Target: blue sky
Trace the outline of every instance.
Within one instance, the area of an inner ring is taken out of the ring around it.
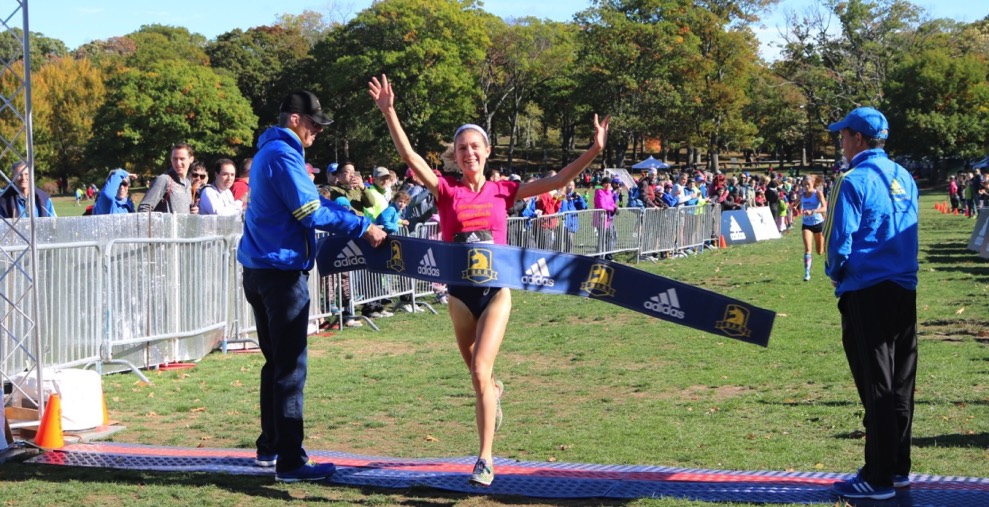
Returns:
[[[211,39],[235,28],[243,29],[273,23],[281,13],[299,13],[308,9],[324,13],[332,20],[345,21],[371,4],[371,0],[314,1],[296,0],[277,2],[270,0],[237,0],[233,2],[204,0],[169,0],[162,2],[146,2],[139,0],[36,0],[29,3],[30,30],[62,40],[71,50],[89,41],[127,34],[151,23],[181,26]],[[591,2],[579,0],[488,0],[483,2],[484,9],[503,18],[530,16],[561,21],[570,20],[574,13],[587,7]],[[809,5],[815,4],[815,0],[782,0],[756,31],[763,44],[763,57],[772,58],[777,52],[767,45],[778,38],[778,34],[785,26],[785,10],[801,12]],[[915,2],[934,16],[969,22],[985,17],[989,12],[989,6],[974,8],[972,0],[928,0]],[[2,16],[8,16],[15,7],[8,3]],[[21,26],[15,19],[13,26]]]

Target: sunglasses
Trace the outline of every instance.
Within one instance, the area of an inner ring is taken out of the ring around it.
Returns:
[[[316,122],[315,121],[310,115],[305,115],[305,117],[309,119],[309,120],[313,126],[313,128],[317,133],[322,131],[324,127],[324,126]]]
[[[207,174],[203,173],[194,173],[190,176],[192,176],[192,178],[201,179],[205,179],[207,178]]]
[[[121,187],[129,187],[130,183],[125,181],[120,184]]]

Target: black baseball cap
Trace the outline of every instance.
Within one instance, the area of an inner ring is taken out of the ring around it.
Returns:
[[[323,114],[319,101],[313,93],[305,90],[299,90],[291,93],[284,98],[280,106],[279,111],[285,113],[294,113],[305,114],[309,116],[318,124],[325,126],[329,125],[334,121],[324,113]]]

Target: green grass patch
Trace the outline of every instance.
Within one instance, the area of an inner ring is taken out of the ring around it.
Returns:
[[[506,384],[504,429],[496,436],[495,455],[519,460],[658,465],[743,470],[853,471],[862,464],[862,412],[840,344],[840,320],[831,284],[823,276],[823,258],[814,257],[813,280],[803,283],[803,247],[799,235],[791,232],[781,240],[706,252],[698,256],[637,265],[642,269],[729,295],[779,312],[768,349],[663,322],[598,301],[515,291],[513,316],[495,371]],[[457,351],[447,315],[401,314],[381,322],[381,333],[364,328],[310,339],[310,371],[306,391],[308,448],[405,457],[473,456],[477,450],[472,392],[467,371]],[[985,303],[989,290],[989,262],[965,249],[974,221],[933,211],[943,192],[922,196],[919,304],[920,351],[914,443],[914,473],[985,477],[989,451],[989,317]],[[0,467],[0,487],[7,505],[35,504],[41,497],[54,504],[145,505],[280,505],[286,502],[327,505],[561,505],[532,499],[476,497],[429,490],[381,490],[313,485],[277,485],[271,480],[203,474],[169,474],[13,464]],[[128,427],[114,441],[159,445],[252,448],[258,431],[257,398],[261,355],[213,354],[188,371],[148,372],[155,385],[143,385],[132,375],[106,376],[104,384],[111,417]],[[567,505],[708,505],[696,502],[656,499],[627,502],[596,500],[563,502]]]

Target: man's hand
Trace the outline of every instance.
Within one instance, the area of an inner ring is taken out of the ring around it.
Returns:
[[[363,235],[363,238],[369,242],[373,247],[377,247],[381,245],[387,237],[387,233],[377,225],[371,224],[367,229]]]

